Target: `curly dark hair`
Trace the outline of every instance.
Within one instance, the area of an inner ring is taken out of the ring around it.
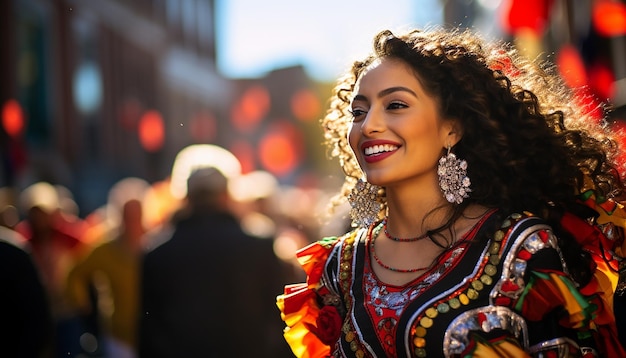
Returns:
[[[383,58],[399,59],[409,65],[426,91],[438,99],[442,117],[459,119],[463,130],[463,137],[453,149],[457,156],[467,161],[472,190],[470,197],[455,209],[455,218],[471,203],[501,209],[505,212],[524,210],[546,217],[554,207],[568,207],[576,201],[576,197],[583,189],[594,189],[598,198],[620,197],[624,192],[624,186],[612,161],[617,152],[616,144],[607,130],[575,103],[573,95],[552,66],[531,62],[519,54],[512,45],[499,41],[487,41],[469,30],[432,28],[425,30],[414,30],[398,37],[388,30],[378,33],[374,40],[374,52],[362,61],[354,62],[350,72],[340,79],[333,92],[328,113],[322,121],[326,141],[332,157],[337,157],[346,175],[346,181],[339,199],[343,200],[362,173],[347,141],[347,134],[352,118],[348,111],[356,81],[367,67],[375,60]]]

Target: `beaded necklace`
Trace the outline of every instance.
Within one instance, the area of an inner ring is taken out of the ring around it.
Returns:
[[[397,242],[413,242],[421,240],[429,237],[429,233],[428,231],[420,236],[408,238],[401,238],[392,236],[388,231],[387,226],[387,219],[386,217],[383,221],[383,229],[386,236],[390,239]]]
[[[371,231],[371,238],[370,244],[371,248],[371,252],[374,259],[381,267],[390,271],[402,273],[412,273],[429,269],[431,265],[423,267],[416,268],[410,269],[400,269],[389,266],[383,263],[378,257],[375,252],[375,241],[380,231],[381,225],[378,226],[378,227]],[[383,226],[386,226],[386,222],[380,224],[383,224]]]

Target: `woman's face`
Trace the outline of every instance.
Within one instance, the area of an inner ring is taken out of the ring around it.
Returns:
[[[369,183],[387,187],[405,183],[436,183],[437,177],[436,168],[443,149],[448,145],[454,145],[461,138],[454,131],[453,121],[441,118],[436,99],[427,94],[410,67],[400,59],[385,59],[374,63],[361,75],[356,84],[351,108],[354,118],[349,134],[349,143]]]

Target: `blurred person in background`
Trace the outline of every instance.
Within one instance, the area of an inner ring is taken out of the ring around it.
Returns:
[[[244,231],[253,236],[273,238],[275,236],[278,229],[280,219],[276,211],[275,197],[279,189],[279,185],[277,180],[271,173],[259,170],[237,176],[229,181],[229,192],[234,201],[233,212],[238,218]]]
[[[291,356],[285,344],[271,337],[282,329],[272,317],[276,289],[282,286],[282,267],[272,250],[271,240],[261,240],[245,233],[236,217],[230,211],[231,199],[229,195],[227,177],[215,167],[207,166],[193,169],[187,180],[187,188],[184,205],[175,216],[173,233],[169,239],[146,254],[143,265],[139,356],[143,358],[176,357],[270,357]]]
[[[125,178],[114,185],[110,190],[105,220],[97,230],[102,236],[94,249],[71,270],[67,284],[68,296],[75,307],[85,319],[84,326],[97,337],[102,346],[96,349],[106,357],[115,358],[136,358],[136,342],[139,293],[140,260],[143,254],[143,240],[146,229],[143,216],[143,200],[149,185],[145,180],[138,178]]]
[[[149,250],[158,246],[169,239],[174,229],[174,223],[176,219],[176,215],[181,207],[183,199],[172,195],[170,188],[171,184],[169,178],[152,184],[146,194],[144,202],[144,216],[146,219],[146,225],[148,229],[144,237],[144,250]]]
[[[86,248],[81,240],[85,227],[80,221],[71,221],[66,219],[61,207],[58,190],[51,183],[41,181],[29,186],[22,191],[19,197],[20,208],[24,216],[23,220],[16,225],[15,230],[25,237],[29,245],[34,262],[40,277],[49,302],[54,325],[54,346],[55,356],[64,357],[82,352],[79,341],[80,333],[80,319],[69,303],[65,291],[66,282],[69,271]]]
[[[16,225],[20,222],[19,210],[16,206],[16,194],[14,189],[10,187],[2,187],[0,190],[0,231],[2,239],[15,245],[16,246],[30,250],[26,238],[15,230]]]
[[[76,202],[73,194],[69,188],[65,186],[57,184],[54,187],[57,193],[59,210],[60,221],[67,222],[67,227],[68,227],[79,235],[83,236],[88,226],[84,220],[79,217],[80,209],[77,202]]]
[[[0,286],[2,290],[0,297],[0,357],[51,358],[52,330],[52,322],[47,297],[40,279],[39,274],[32,260],[26,240],[20,234],[13,230],[18,221],[18,209],[13,205],[12,196],[12,190],[7,187],[0,189]]]

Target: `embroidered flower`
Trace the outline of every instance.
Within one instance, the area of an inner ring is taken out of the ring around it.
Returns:
[[[340,337],[341,331],[342,319],[336,307],[331,305],[322,307],[316,320],[316,326],[306,323],[307,328],[320,339],[321,342],[329,346],[334,345]]]

